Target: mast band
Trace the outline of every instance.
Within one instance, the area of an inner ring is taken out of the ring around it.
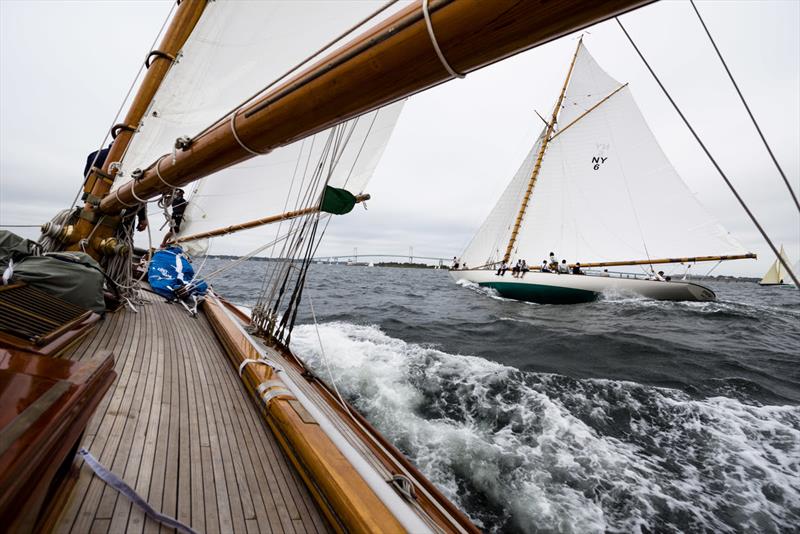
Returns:
[[[158,50],[152,50],[148,55],[145,61],[145,65],[148,70],[151,65],[151,60],[153,57],[165,59],[169,60],[171,63],[175,61],[175,57],[165,52]]]
[[[423,0],[422,5],[423,13],[429,35],[435,51],[441,63],[447,71],[452,77],[461,79],[465,78],[465,74],[457,72],[448,62],[440,48],[433,29],[428,6],[428,0]]]
[[[270,151],[260,152],[256,151],[245,145],[238,135],[235,125],[235,120],[238,109],[231,114],[230,126],[232,133],[235,139],[240,146],[248,152],[253,155],[257,156],[266,154]]]

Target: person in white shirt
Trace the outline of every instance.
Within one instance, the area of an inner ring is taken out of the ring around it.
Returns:
[[[549,262],[548,266],[551,271],[555,272],[559,271],[558,270],[559,263],[553,252],[550,252],[549,257]]]
[[[608,269],[604,269],[600,276],[605,277],[610,277],[610,275],[608,271]]]
[[[570,270],[568,265],[565,260],[561,260],[563,261],[558,265],[558,273],[561,274],[569,274]]]

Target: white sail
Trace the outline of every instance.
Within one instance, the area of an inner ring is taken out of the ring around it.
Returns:
[[[512,261],[520,257],[535,266],[551,252],[570,261],[608,261],[743,253],[744,249],[701,206],[667,159],[636,105],[628,87],[622,87],[601,69],[581,44],[558,121],[560,130],[549,143],[512,255]],[[506,192],[509,197],[517,191],[516,211],[521,206],[525,187],[514,185],[525,180],[522,168]],[[530,167],[537,153],[534,148],[522,167]],[[515,203],[504,195],[501,203],[511,206]],[[471,247],[464,256],[474,256]],[[504,211],[517,213],[510,207]]]
[[[777,258],[759,283],[761,285],[778,285],[784,283],[785,273],[783,266]],[[781,258],[788,264],[788,260],[785,253],[783,245],[781,245],[780,254]]]
[[[382,3],[375,1],[325,2],[275,2],[219,0],[208,3],[197,25],[158,91],[122,161],[121,176],[114,185],[114,189],[128,181],[133,170],[145,168],[164,155],[167,166],[176,139],[183,136],[194,136],[343,32],[357,20],[375,11]],[[206,230],[280,213],[284,210],[296,162],[302,157],[315,164],[328,135],[328,131],[229,168],[195,184],[196,198],[190,196],[182,234]],[[347,189],[354,193],[361,192],[375,167],[402,107],[400,103],[361,117],[349,123],[354,129],[330,185],[341,187],[347,182]],[[160,226],[164,218],[153,216],[151,207],[151,226]],[[389,10],[379,17],[389,16]]]
[[[513,226],[520,209],[520,205],[532,173],[545,131],[543,130],[537,141],[524,159],[518,170],[493,209],[461,256],[461,262],[471,268],[476,268],[486,265],[492,265],[502,260],[510,238]]]

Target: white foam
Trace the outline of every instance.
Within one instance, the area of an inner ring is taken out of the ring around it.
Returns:
[[[789,530],[800,518],[800,408],[791,406],[752,406],[724,397],[696,401],[679,392],[612,380],[574,380],[556,375],[525,373],[477,357],[454,355],[389,337],[375,327],[331,322],[319,328],[338,387],[384,435],[406,452],[427,476],[486,530],[578,532],[639,531],[670,523],[683,530]],[[292,337],[292,348],[324,377],[314,326],[297,326]]]

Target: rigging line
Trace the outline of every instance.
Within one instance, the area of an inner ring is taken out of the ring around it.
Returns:
[[[800,282],[797,277],[788,264],[781,256],[774,244],[747,205],[734,186],[705,145],[655,73],[619,19],[619,17],[615,17],[615,19],[625,35],[665,95],[681,118],[717,171],[769,246],[780,262],[786,269],[798,289],[800,290]]]
[[[91,168],[96,164],[100,150],[102,150],[114,125],[117,124],[120,115],[124,107],[131,95],[142,72],[146,68],[143,62],[129,87],[125,97],[121,103],[115,115],[112,125],[107,131],[87,172],[84,178],[84,182],[91,172]],[[151,44],[150,51],[155,47],[173,13],[178,3],[173,3],[159,31]],[[75,205],[80,197],[83,190],[82,184],[70,206],[70,210]]]
[[[800,210],[800,203],[787,177],[779,163],[756,120],[728,66],[715,42],[696,5],[694,0],[689,0],[701,24],[724,68],[744,107],[748,114],[766,149],[775,166],[780,174],[799,212]]]
[[[27,225],[15,224],[0,224],[0,227],[7,227],[28,228],[40,228],[43,226],[40,224]]]
[[[400,0],[390,0],[366,17],[352,26],[320,48],[302,60],[283,74],[279,76],[273,81],[243,101],[231,111],[227,113],[216,121],[212,122],[208,127],[195,136],[196,137],[204,134],[228,118],[233,113],[235,113],[248,103],[258,96],[270,89],[313,59],[318,56],[368,22]]]
[[[310,295],[308,297],[310,309],[316,332],[320,348],[320,352],[326,368],[333,388],[337,396],[341,406],[352,420],[355,420],[347,404],[344,400],[338,388],[331,369],[329,361],[325,352],[318,325],[313,304],[313,300]]]

